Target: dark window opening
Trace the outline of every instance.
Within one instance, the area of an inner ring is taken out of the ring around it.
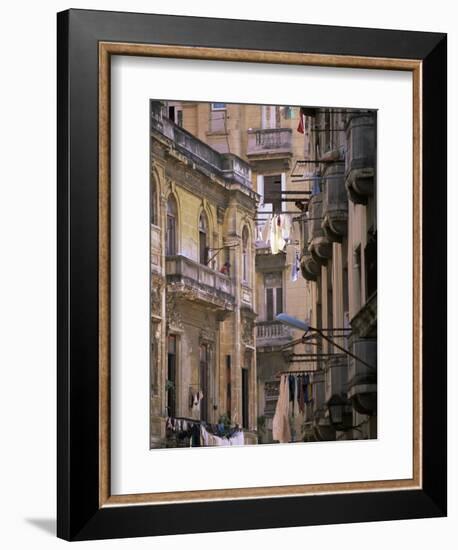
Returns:
[[[229,419],[231,416],[232,402],[231,379],[232,374],[231,369],[231,356],[227,354],[226,359],[226,413]]]
[[[241,368],[242,374],[242,427],[248,430],[249,426],[249,368]]]
[[[245,226],[242,233],[242,282],[248,282],[249,278],[249,271],[248,264],[249,260],[248,239],[248,230]]]
[[[177,233],[176,229],[177,221],[177,208],[175,199],[171,196],[168,200],[167,205],[167,215],[166,238],[166,255],[171,256],[176,255],[176,245]]]
[[[183,126],[183,111],[175,106],[169,106],[168,109],[168,118],[181,127]]]
[[[375,293],[377,289],[377,239],[376,234],[370,235],[367,244],[365,248],[365,257],[366,279],[366,292],[367,298],[371,297]]]
[[[176,375],[176,335],[169,335],[168,340],[168,354],[167,377],[167,414],[171,417],[176,417],[176,400],[177,390],[176,386],[177,382]]]
[[[159,360],[158,350],[159,348],[159,340],[157,336],[158,327],[158,323],[152,323],[151,330],[151,341],[150,364],[150,376],[152,391],[154,395],[158,395],[158,382]]]
[[[266,317],[267,321],[272,321],[274,318],[273,294],[273,289],[271,288],[267,288],[266,291]]]
[[[361,262],[362,258],[361,257],[361,245],[358,245],[354,252],[353,266],[354,268],[354,275],[353,279],[354,293],[356,300],[356,305],[358,310],[361,306],[362,298],[361,280],[362,282],[361,272],[362,274]]]
[[[207,265],[208,261],[208,225],[206,217],[204,213],[202,213],[199,220],[199,262],[203,265]]]
[[[272,204],[272,212],[275,214],[281,213],[282,209],[281,192],[281,175],[275,175],[271,176],[264,176],[264,204]]]
[[[279,288],[276,288],[276,315],[277,315],[283,312],[283,290],[281,287],[277,287]]]
[[[209,401],[208,396],[209,383],[208,378],[208,346],[205,344],[201,344],[200,349],[200,388],[202,392],[203,396],[200,405],[200,419],[204,421],[208,421],[208,405]]]
[[[157,193],[157,187],[156,182],[154,178],[152,178],[150,188],[150,223],[154,225],[158,225],[158,216],[157,212],[158,208]]]

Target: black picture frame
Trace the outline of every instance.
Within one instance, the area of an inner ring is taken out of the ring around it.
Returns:
[[[65,540],[80,540],[252,529],[445,516],[447,507],[446,464],[446,243],[446,146],[447,132],[446,109],[446,34],[371,29],[81,10],[68,10],[57,15],[58,81],[57,173],[58,209],[58,402],[58,464],[57,535]],[[239,49],[420,60],[422,65],[421,198],[426,211],[422,221],[422,272],[426,274],[422,281],[421,300],[423,331],[421,364],[422,386],[422,441],[422,489],[199,502],[107,507],[99,506],[99,334],[98,287],[99,266],[98,159],[98,106],[99,58],[98,45],[100,41]]]

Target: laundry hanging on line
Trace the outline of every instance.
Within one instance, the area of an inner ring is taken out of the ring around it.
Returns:
[[[299,414],[305,414],[305,406],[313,400],[312,383],[308,373],[300,374],[286,374],[281,375],[279,389],[279,396],[277,402],[272,424],[272,432],[273,440],[282,443],[287,443],[292,441],[290,422],[290,417],[294,418]]]
[[[270,245],[272,254],[277,254],[285,248],[286,242],[282,237],[281,218],[280,216],[274,215],[271,225],[270,234]]]
[[[212,424],[200,420],[166,417],[166,430],[169,434],[173,434],[178,441],[189,441],[185,446],[197,447],[202,446],[216,446],[239,445],[244,445],[244,431],[238,426],[228,427],[222,424]]]
[[[201,446],[227,446],[244,445],[244,435],[243,431],[239,429],[235,430],[230,436],[226,437],[222,437],[209,432],[203,424],[201,424],[200,429],[200,438]]]
[[[278,441],[281,443],[289,443],[291,440],[291,432],[289,420],[289,380],[287,376],[282,375],[280,380],[279,395],[276,406],[276,408],[272,423],[272,436],[274,441]]]
[[[293,215],[289,213],[285,213],[283,214],[269,214],[263,226],[259,227],[257,236],[259,240],[269,244],[271,249],[272,254],[277,254],[281,251],[283,251],[287,243],[292,241],[293,229]]]
[[[295,249],[294,256],[291,268],[291,281],[296,282],[298,279],[298,277],[300,269],[300,258],[299,253]]]

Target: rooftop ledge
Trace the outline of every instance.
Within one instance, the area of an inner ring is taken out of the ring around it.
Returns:
[[[251,169],[249,164],[239,157],[233,154],[229,153],[224,154],[220,153],[163,115],[162,110],[162,106],[160,102],[151,102],[151,133],[157,132],[171,140],[176,148],[187,156],[191,158],[193,162],[211,172],[231,183],[237,183],[252,189],[251,173]]]

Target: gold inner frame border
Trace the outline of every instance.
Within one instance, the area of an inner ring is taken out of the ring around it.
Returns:
[[[245,499],[303,496],[308,495],[422,489],[422,348],[421,290],[422,286],[422,206],[421,197],[422,181],[421,150],[422,122],[422,61],[413,59],[377,58],[368,57],[234,49],[110,42],[99,42],[99,138],[99,189],[98,193],[99,229],[99,454],[99,507]],[[111,55],[158,57],[182,59],[191,59],[350,68],[411,71],[413,79],[413,318],[413,475],[411,479],[376,480],[361,482],[354,482],[203,490],[111,495],[110,488],[110,253],[110,111]]]

